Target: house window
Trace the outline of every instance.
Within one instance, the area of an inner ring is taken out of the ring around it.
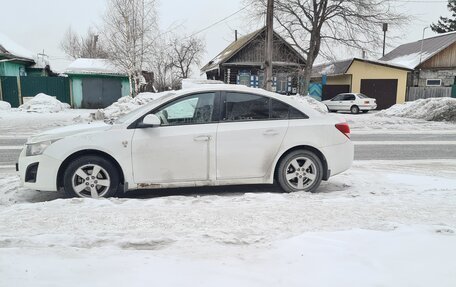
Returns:
[[[441,86],[442,83],[440,82],[442,82],[441,79],[427,79],[426,82],[426,86]]]
[[[238,84],[241,85],[246,85],[244,86],[250,87],[251,77],[249,76],[251,76],[250,72],[244,71],[240,71],[239,75],[238,76]]]

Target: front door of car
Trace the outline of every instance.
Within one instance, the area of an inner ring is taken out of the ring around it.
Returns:
[[[219,94],[215,92],[206,92],[186,96],[175,100],[153,111],[161,120],[161,126],[146,128],[137,128],[133,136],[132,149],[132,165],[135,183],[143,186],[164,183],[195,181],[206,181],[210,179],[210,170],[215,168],[215,143],[218,115],[218,100]]]
[[[332,110],[340,110],[342,108],[341,103],[342,105],[343,94],[339,94],[330,100],[327,104],[328,108]]]
[[[267,97],[245,93],[231,92],[222,93],[222,118],[219,124],[217,132],[217,146],[216,150],[217,154],[217,180],[241,179],[254,178],[262,178],[271,167],[273,161],[276,156],[288,127],[288,121],[286,117],[272,119],[270,115],[270,106],[273,100]]]

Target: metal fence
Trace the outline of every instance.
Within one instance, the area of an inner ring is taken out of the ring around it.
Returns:
[[[452,87],[410,87],[408,93],[407,97],[407,101],[413,101],[419,99],[433,98],[444,97],[451,97],[452,95]]]

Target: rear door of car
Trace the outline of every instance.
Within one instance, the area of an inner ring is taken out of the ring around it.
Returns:
[[[288,105],[274,99],[260,95],[247,93],[235,92],[226,91],[222,93],[221,102],[221,112],[220,121],[217,130],[217,142],[216,147],[217,161],[216,180],[263,178],[270,169],[274,159],[279,149],[288,127]]]
[[[356,104],[355,102],[356,98],[354,94],[344,94],[342,101],[341,107],[340,110],[349,111],[352,105]]]

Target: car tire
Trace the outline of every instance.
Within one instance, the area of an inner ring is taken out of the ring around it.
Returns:
[[[355,105],[350,108],[350,112],[353,114],[358,114],[360,111],[359,107]]]
[[[280,160],[277,172],[277,179],[280,186],[285,192],[296,192],[300,191],[309,192],[316,192],[316,191],[320,184],[323,176],[323,165],[319,157],[313,152],[306,150],[296,150],[289,153]]]
[[[119,177],[119,172],[116,166],[108,159],[98,156],[81,156],[69,164],[65,170],[63,177],[64,189],[65,195],[68,197],[86,197],[90,198],[107,197],[111,197],[116,196],[120,182]],[[93,175],[94,171],[98,174]]]

